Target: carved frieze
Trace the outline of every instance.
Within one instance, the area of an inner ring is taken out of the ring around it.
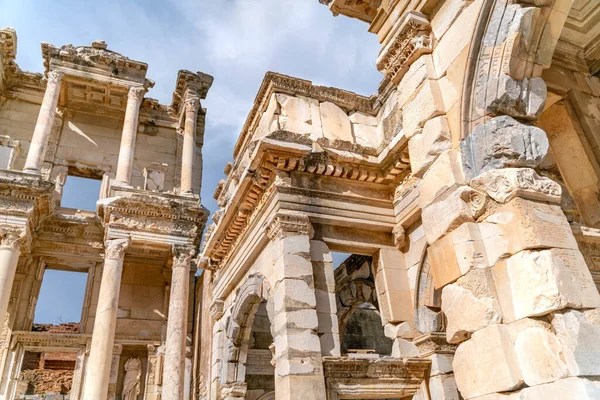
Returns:
[[[405,17],[397,22],[398,26],[391,29],[396,32],[393,37],[386,46],[382,48],[376,62],[377,67],[393,84],[398,84],[413,62],[419,58],[422,54],[432,53],[432,38],[431,27],[429,21],[425,15],[414,11],[406,13]]]
[[[519,197],[556,203],[560,203],[562,190],[559,184],[548,178],[539,176],[534,169],[528,168],[507,168],[501,169],[490,170],[471,180],[471,187],[485,192],[493,199],[501,203],[505,203],[516,197]]]

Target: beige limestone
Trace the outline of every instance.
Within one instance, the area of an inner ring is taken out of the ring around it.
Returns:
[[[19,237],[13,233],[3,235],[0,245],[0,288],[2,288],[0,295],[0,321],[4,321],[6,317],[11,295],[11,291],[16,273],[20,250]]]
[[[125,115],[117,168],[117,180],[130,185],[133,168],[135,149],[137,129],[139,117],[139,109],[145,89],[143,87],[135,86],[128,89],[127,106]]]
[[[463,186],[445,192],[432,203],[423,208],[422,213],[422,218],[428,243],[433,244],[444,235],[466,222],[473,222],[484,210],[486,199],[486,195],[467,186]]]
[[[322,102],[320,106],[321,121],[323,130],[324,137],[333,140],[341,140],[350,142],[354,142],[354,139],[352,135],[352,129],[350,120],[347,114],[338,106],[330,102]]]
[[[525,383],[529,386],[534,386],[555,381],[562,378],[567,377],[569,372],[564,357],[561,344],[557,337],[551,330],[533,326],[517,334],[515,341],[515,350]]]
[[[508,328],[504,325],[496,325],[489,326],[474,333],[471,339],[461,344],[456,351],[453,363],[457,387],[464,398],[469,399],[488,394],[513,390],[520,388],[523,384],[523,379]]]
[[[556,310],[560,310],[567,307],[584,308],[600,306],[600,297],[582,255],[578,250],[558,249],[551,249],[538,251],[522,251],[499,263],[492,268],[494,279],[498,293],[498,298],[506,321],[513,321],[524,317],[544,315]]]
[[[598,314],[598,309],[584,311],[570,310],[553,314],[552,319],[552,325],[554,328],[562,346],[560,352],[564,357],[570,375],[575,376],[593,376],[598,375],[600,368],[598,350],[598,334],[600,331],[600,318]]]
[[[90,355],[86,368],[86,382],[83,399],[90,400],[106,397],[109,389],[110,370],[117,318],[117,310],[125,252],[130,243],[130,239],[113,239],[106,242],[106,252],[98,303],[95,319]]]
[[[453,284],[445,286],[442,292],[442,310],[446,316],[448,323],[446,330],[447,339],[449,343],[458,343],[469,338],[472,333],[489,325],[500,323],[502,320],[500,306],[495,298],[489,297],[478,298],[469,290]]]
[[[52,71],[48,73],[48,80],[46,88],[33,135],[25,163],[24,172],[39,173],[42,161],[54,120],[56,111],[55,111],[60,93],[61,85],[63,74],[58,71]]]
[[[451,148],[450,132],[447,120],[444,116],[431,119],[425,123],[422,133],[414,136],[409,140],[409,150],[411,166],[411,170],[414,176],[422,177],[431,165],[441,153]]]
[[[470,185],[474,188],[485,192],[493,199],[501,203],[505,203],[516,197],[555,203],[560,203],[561,199],[561,188],[559,184],[546,177],[540,177],[533,169],[527,168],[508,168],[488,171],[471,180]]]
[[[419,205],[424,208],[442,194],[446,191],[465,184],[465,177],[462,168],[461,156],[459,152],[451,149],[441,153],[437,159],[425,174],[419,187]]]
[[[443,101],[438,83],[432,80],[426,80],[422,85],[415,97],[404,105],[402,114],[403,118],[403,125],[404,133],[409,139],[416,133],[418,129],[422,128],[425,122],[434,117],[441,115],[444,109]]]

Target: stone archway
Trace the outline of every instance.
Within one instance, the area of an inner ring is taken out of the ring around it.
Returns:
[[[260,305],[265,303],[268,315],[272,317],[272,304],[270,294],[271,290],[268,283],[262,274],[254,274],[249,276],[242,286],[237,290],[235,302],[231,305],[231,313],[227,319],[225,329],[226,337],[225,356],[222,362],[221,384],[225,393],[230,397],[244,397],[246,393],[246,364],[251,333],[255,318]]]

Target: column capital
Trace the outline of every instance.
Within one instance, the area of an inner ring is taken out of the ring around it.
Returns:
[[[141,86],[132,86],[129,88],[128,95],[128,101],[136,101],[141,102],[145,93],[146,93],[147,89]]]
[[[51,84],[55,85],[60,84],[64,75],[65,74],[59,71],[53,70],[54,71],[50,71],[47,75],[47,84]]]
[[[173,268],[182,267],[190,268],[191,263],[192,259],[195,254],[195,250],[192,246],[180,245],[172,245],[173,261]]]
[[[0,248],[9,248],[15,250],[19,248],[23,242],[24,234],[20,232],[10,231],[0,232]]]
[[[310,236],[312,233],[312,226],[309,219],[305,214],[301,214],[288,212],[276,212],[267,225],[266,231],[270,240],[275,241],[289,236],[306,235]]]
[[[187,113],[191,113],[189,112],[197,113],[199,109],[200,105],[200,98],[193,92],[189,90],[185,93],[184,105],[186,114]]]
[[[118,260],[123,260],[126,249],[128,248],[131,242],[131,238],[127,238],[123,239],[111,239],[105,241],[105,259]]]

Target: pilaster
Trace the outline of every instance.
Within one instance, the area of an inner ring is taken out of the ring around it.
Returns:
[[[321,344],[317,333],[319,324],[318,320],[313,271],[310,255],[310,238],[312,227],[307,216],[299,213],[279,212],[272,217],[267,227],[267,233],[273,244],[273,258],[275,275],[274,296],[274,318],[273,322],[275,363],[275,389],[277,399],[325,399],[325,384],[323,372]]]

